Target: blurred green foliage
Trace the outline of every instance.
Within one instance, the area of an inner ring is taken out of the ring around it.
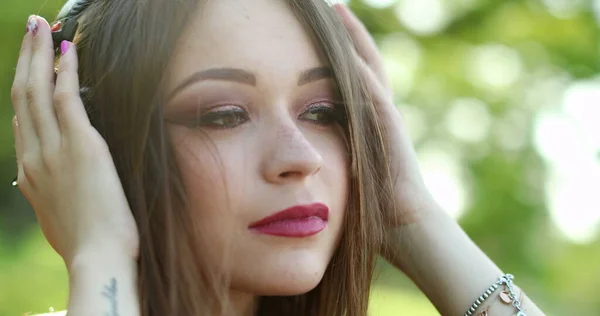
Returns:
[[[551,166],[534,145],[535,122],[541,112],[560,108],[560,94],[552,95],[577,80],[593,80],[600,73],[600,2],[591,0],[567,1],[537,0],[486,0],[368,1],[351,1],[350,5],[365,23],[380,45],[402,110],[405,115],[417,148],[425,157],[433,151],[444,157],[438,165],[452,168],[464,195],[459,221],[470,236],[502,269],[516,275],[518,282],[548,315],[600,315],[600,301],[597,291],[600,287],[600,239],[593,237],[584,242],[573,242],[560,232],[548,205],[547,183]],[[67,295],[67,276],[61,261],[44,240],[31,209],[19,192],[10,186],[15,170],[11,123],[10,88],[26,20],[29,14],[38,14],[52,20],[64,0],[4,0],[1,28],[2,44],[0,48],[0,180],[0,263],[0,316],[46,312],[49,308],[64,309]],[[373,315],[436,315],[435,310],[406,278],[382,262],[373,300]],[[474,114],[479,119],[452,125],[459,113]],[[451,198],[456,187],[446,186]],[[456,108],[467,109],[456,114]]]

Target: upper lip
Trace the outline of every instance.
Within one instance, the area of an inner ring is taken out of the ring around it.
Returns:
[[[325,221],[327,221],[329,212],[328,208],[325,204],[319,203],[313,203],[311,204],[297,205],[277,212],[264,218],[249,225],[249,228],[257,227],[266,225],[272,222],[287,220],[302,219],[312,217],[316,217],[320,218]]]

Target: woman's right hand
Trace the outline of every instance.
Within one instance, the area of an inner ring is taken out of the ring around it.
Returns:
[[[16,117],[12,120],[16,147],[18,170],[18,187],[33,207],[42,230],[52,247],[61,255],[68,267],[77,256],[83,253],[92,253],[104,250],[113,253],[117,252],[137,258],[139,238],[136,225],[106,142],[91,124],[79,94],[78,63],[76,49],[71,42],[63,42],[61,46],[62,55],[59,63],[56,81],[54,85],[54,51],[50,27],[42,17],[32,16],[28,22],[27,33],[22,44],[11,95]]]

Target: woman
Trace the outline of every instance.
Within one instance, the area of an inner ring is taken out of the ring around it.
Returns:
[[[30,16],[11,93],[15,111],[14,130],[19,170],[17,184],[34,208],[46,238],[65,261],[70,277],[69,315],[366,315],[375,257],[380,253],[413,279],[443,315],[514,315],[544,315],[539,309],[485,256],[431,198],[423,184],[412,148],[394,104],[379,55],[366,30],[345,6],[335,5],[333,10],[322,0],[260,0],[178,1],[70,0],[59,14],[60,23],[50,26],[42,17]],[[54,73],[54,47],[61,53]]]

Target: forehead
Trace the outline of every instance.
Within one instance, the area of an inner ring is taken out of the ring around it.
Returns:
[[[280,76],[287,74],[297,76],[297,73],[311,67],[325,65],[318,48],[309,34],[291,10],[285,1],[279,0],[208,0],[200,5],[196,12],[191,15],[191,19],[176,48],[171,73],[176,81],[203,69],[215,67],[227,67],[247,69],[257,74],[258,78],[274,75]]]

